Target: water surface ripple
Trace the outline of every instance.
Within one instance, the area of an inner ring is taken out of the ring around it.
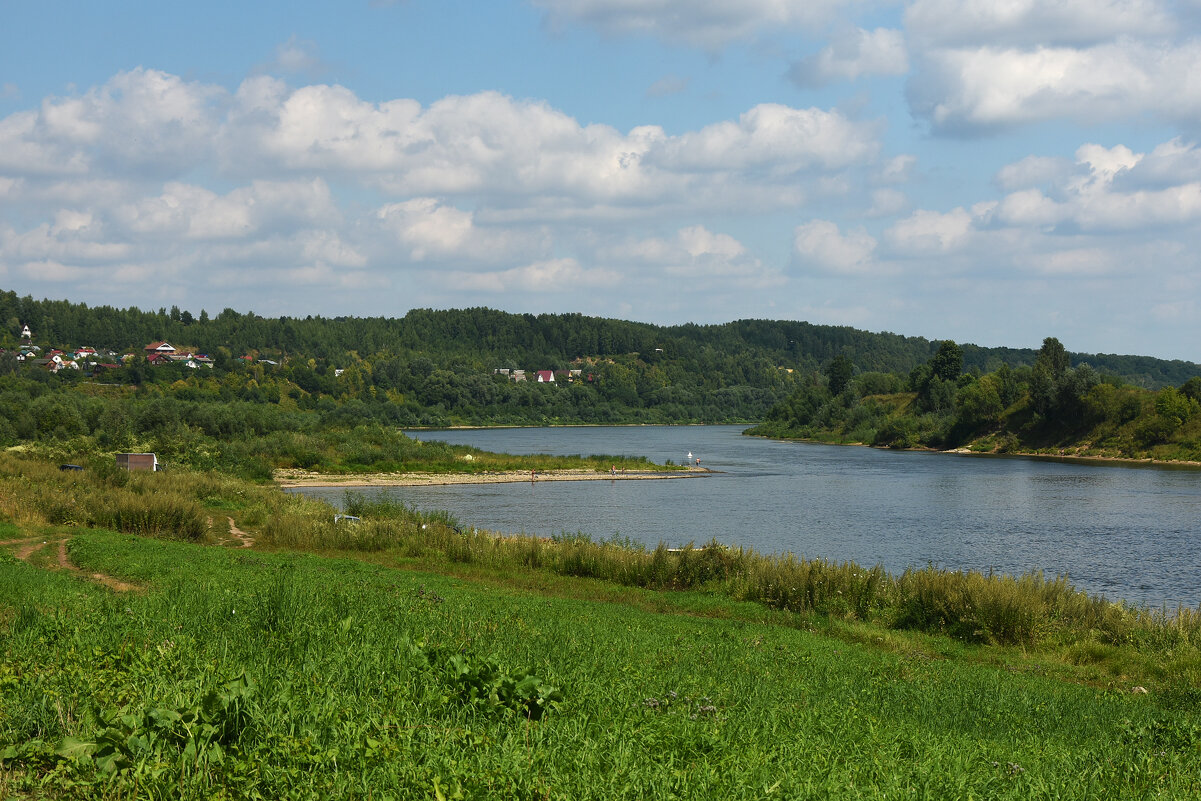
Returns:
[[[1198,606],[1201,596],[1201,470],[1100,466],[1019,458],[986,458],[775,441],[741,436],[742,426],[676,427],[672,426],[491,429],[413,432],[420,439],[468,444],[488,450],[515,453],[640,455],[661,462],[669,458],[681,463],[690,450],[718,474],[689,480],[560,482],[363,489],[367,493],[386,493],[424,509],[448,509],[465,525],[506,532],[545,535],[582,531],[595,538],[626,537],[649,545],[718,542],[749,547],[758,551],[882,565],[891,572],[928,565],[1018,574],[1040,569],[1050,576],[1068,574],[1076,588],[1136,603]],[[305,493],[341,502],[344,490],[304,489]]]

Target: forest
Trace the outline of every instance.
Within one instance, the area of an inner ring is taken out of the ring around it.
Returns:
[[[1079,450],[1108,455],[1195,458],[1199,365],[1150,357],[1068,353],[1057,341],[1038,350],[985,347],[790,321],[742,320],[719,325],[662,326],[569,314],[517,315],[490,309],[414,310],[399,318],[268,318],[227,309],[214,316],[172,308],[149,311],[34,299],[6,291],[0,301],[0,446],[32,445],[66,455],[149,449],[172,461],[266,480],[274,469],[394,470],[412,451],[400,427],[482,425],[760,423],[753,433],[901,447],[961,447],[1004,452]],[[167,341],[179,353],[206,354],[201,363],[148,361],[146,345]],[[31,365],[57,350],[76,367],[52,372]],[[538,370],[555,377],[553,384],[535,381]],[[97,352],[72,358],[84,346]]]
[[[1082,363],[1075,366],[1059,339],[1048,337],[1038,351],[1033,365],[1002,365],[990,373],[964,369],[964,350],[953,341],[942,342],[934,356],[907,373],[857,372],[848,358],[836,357],[820,371],[812,372],[791,397],[769,410],[766,421],[747,432],[763,436],[860,443],[897,448],[965,449],[973,452],[1042,454],[1175,461],[1201,461],[1201,372],[1197,372],[1177,386],[1148,390]]]

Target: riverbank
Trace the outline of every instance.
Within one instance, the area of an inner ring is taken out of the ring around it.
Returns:
[[[543,471],[487,471],[467,473],[412,472],[408,473],[326,474],[299,470],[278,470],[273,476],[275,483],[282,488],[343,487],[390,487],[537,482],[553,481],[644,480],[691,478],[706,476],[714,472],[704,468],[687,468],[674,471],[643,471],[623,470],[613,473],[582,469],[567,469]]]
[[[1012,451],[1005,452],[973,450],[969,447],[959,447],[945,450],[925,447],[897,448],[886,447],[858,441],[842,442],[800,437],[781,437],[743,432],[744,436],[781,442],[797,442],[824,445],[830,445],[950,455],[1001,458],[1027,458],[1048,461],[1056,461],[1103,466],[1128,467],[1175,467],[1195,469],[1201,468],[1201,460],[1171,460],[1147,458],[1104,456],[1062,452]]]

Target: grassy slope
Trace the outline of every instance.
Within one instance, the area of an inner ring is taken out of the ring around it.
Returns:
[[[893,652],[778,624],[789,616],[737,620],[747,608],[674,595],[663,607],[708,603],[719,619],[648,611],[639,604],[597,602],[311,555],[244,552],[93,531],[73,537],[70,556],[79,566],[147,585],[145,593],[115,595],[81,579],[0,557],[0,689],[0,745],[21,749],[0,777],[0,795],[46,792],[67,797],[128,796],[136,785],[145,795],[302,797],[324,793],[365,797],[591,798],[930,797],[1196,797],[1201,769],[1195,705],[1092,688],[920,650]],[[96,736],[92,705],[138,715],[142,731],[154,734],[147,709],[199,710],[205,693],[244,671],[257,685],[243,702],[240,732],[227,741],[222,762],[185,755],[183,742],[166,739],[140,752],[127,774],[89,786],[96,773],[89,765],[45,756],[64,735]],[[429,653],[439,646],[515,674],[526,668],[562,691],[562,703],[536,723],[513,711],[463,701],[450,674],[404,645],[406,636]],[[627,592],[592,581],[576,588],[583,595]]]

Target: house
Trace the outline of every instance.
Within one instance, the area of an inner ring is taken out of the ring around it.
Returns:
[[[554,372],[550,370],[541,370],[536,372],[536,381],[539,383],[553,383],[555,380]]]
[[[30,329],[28,325],[24,325],[21,334],[21,338],[28,341],[32,339],[32,334]]]
[[[79,360],[94,358],[97,354],[94,348],[84,346],[76,349],[74,353],[74,359]]]
[[[170,345],[168,342],[153,342],[145,346],[144,349],[148,356],[153,353],[166,354],[173,354],[176,352],[176,348]]]
[[[527,380],[526,374],[524,369],[517,369],[513,370],[510,378],[516,382],[522,382]]]
[[[161,464],[157,460],[156,453],[117,453],[116,458],[116,467],[131,471],[159,471],[163,469]]]

